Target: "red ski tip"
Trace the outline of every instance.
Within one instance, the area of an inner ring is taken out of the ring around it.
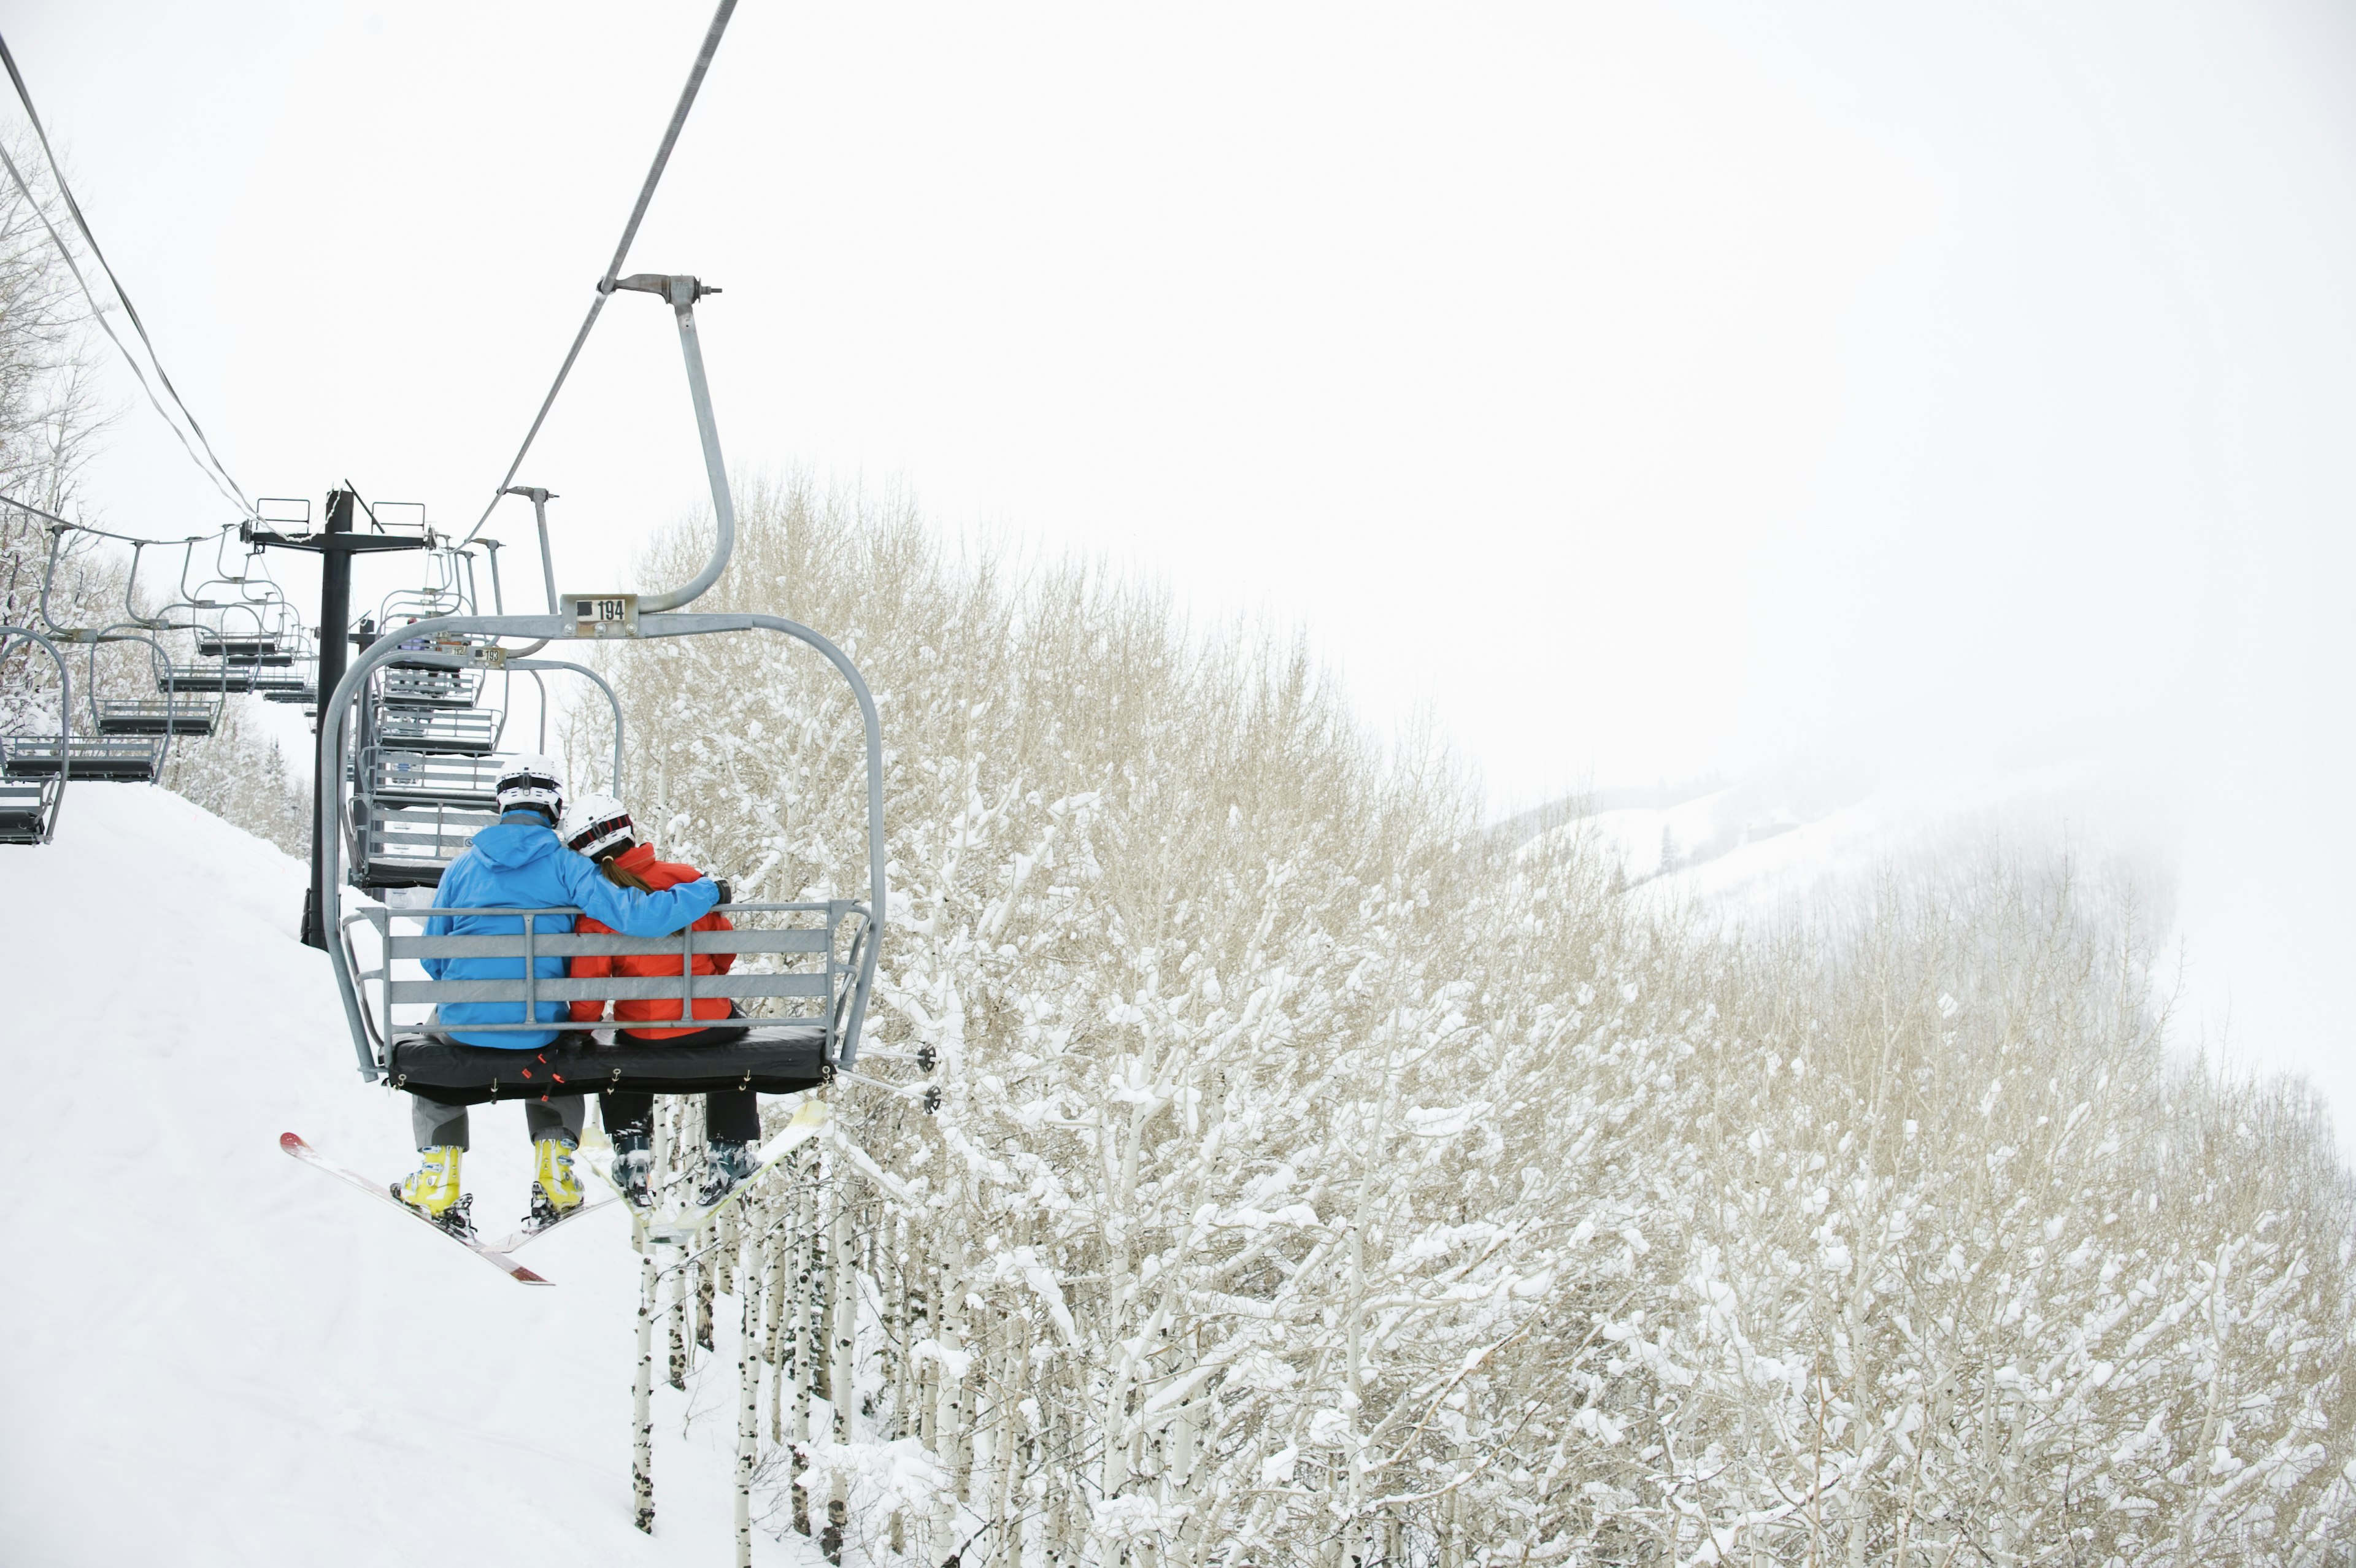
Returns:
[[[294,1132],[283,1133],[279,1140],[282,1149],[291,1152],[305,1146],[302,1138]]]

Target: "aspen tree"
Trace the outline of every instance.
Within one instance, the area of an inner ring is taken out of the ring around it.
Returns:
[[[768,1321],[776,1347],[763,1477],[846,1563],[889,1560],[892,1538],[945,1560],[1277,1567],[1353,1558],[1430,1563],[2110,1562],[2152,1568],[2196,1556],[2323,1568],[2350,1528],[2356,1212],[2326,1124],[2296,1090],[2224,1081],[2175,1059],[2126,912],[2044,865],[1912,867],[1815,919],[1720,936],[1621,890],[1574,825],[1517,847],[1487,835],[1440,758],[1367,744],[1292,650],[1184,634],[1164,605],[1089,571],[948,562],[912,520],[775,493],[745,496],[725,605],[790,603],[858,657],[885,715],[894,912],[862,1071],[910,1093],[834,1083],[840,1126],[791,1200],[795,1280]],[[660,800],[669,853],[747,857],[779,897],[855,894],[862,859],[858,719],[819,667],[719,639],[677,639],[615,667],[641,774],[625,795]]]

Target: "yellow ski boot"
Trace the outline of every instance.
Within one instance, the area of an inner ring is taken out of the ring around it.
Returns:
[[[526,1227],[535,1232],[559,1222],[579,1208],[585,1196],[573,1167],[577,1145],[571,1138],[549,1137],[535,1141],[535,1178]]]
[[[459,1233],[470,1232],[469,1200],[462,1196],[460,1185],[461,1148],[455,1146],[439,1146],[421,1151],[421,1168],[391,1189],[395,1198],[436,1223]]]

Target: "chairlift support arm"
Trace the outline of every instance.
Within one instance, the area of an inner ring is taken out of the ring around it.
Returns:
[[[715,515],[716,533],[714,553],[699,575],[677,590],[639,597],[640,613],[674,611],[691,603],[712,586],[731,558],[735,536],[735,517],[693,315],[695,300],[723,291],[692,276],[641,273],[616,280],[615,290],[655,293],[670,304],[674,311]]]
[[[99,629],[90,636],[90,677],[88,697],[94,729],[98,728],[101,719],[97,691],[97,659],[100,643],[134,641],[144,642],[151,648],[151,672],[159,664],[164,672],[166,705],[177,706],[176,677],[167,651],[150,635],[144,623],[122,622]],[[166,723],[155,758],[156,777],[160,780],[176,731],[172,724]],[[127,627],[131,629],[124,635],[114,635]]]

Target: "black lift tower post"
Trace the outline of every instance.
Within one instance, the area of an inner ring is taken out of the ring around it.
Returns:
[[[321,556],[321,600],[318,625],[317,711],[323,714],[347,668],[350,641],[351,560],[355,554],[428,548],[430,537],[355,532],[351,527],[357,495],[348,487],[328,492],[325,531],[301,535],[283,535],[248,522],[241,530],[245,541],[257,546],[312,551]],[[327,949],[328,934],[322,929],[320,912],[324,906],[324,824],[330,819],[324,808],[331,789],[340,788],[342,780],[329,776],[333,763],[315,752],[314,808],[311,887],[307,890],[302,924],[302,941],[315,948]]]

